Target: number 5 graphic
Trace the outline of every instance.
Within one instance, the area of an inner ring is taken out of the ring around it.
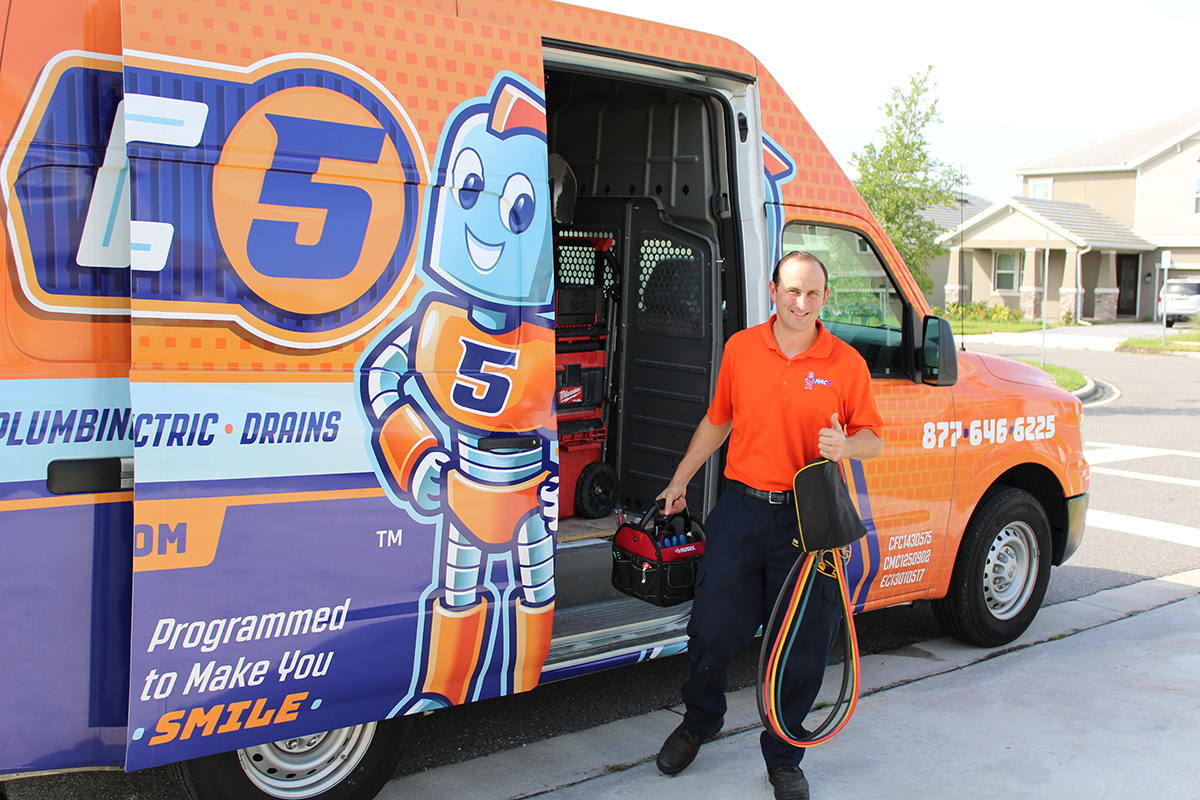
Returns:
[[[485,371],[487,367],[517,369],[519,357],[518,351],[485,344],[461,337],[459,341],[464,350],[457,369],[457,377],[450,396],[455,405],[466,410],[486,416],[496,416],[504,410],[513,386],[512,381],[508,376],[495,371]]]
[[[371,164],[379,162],[385,133],[382,129],[267,113],[266,117],[277,133],[278,141],[271,168],[264,174],[259,204],[326,210],[320,237],[315,244],[298,244],[299,222],[257,219],[252,222],[246,242],[248,260],[259,273],[273,278],[337,279],[345,277],[352,272],[361,254],[372,213],[372,197],[362,188],[313,180],[323,158]]]

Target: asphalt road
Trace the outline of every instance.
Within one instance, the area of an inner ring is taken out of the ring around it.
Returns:
[[[1047,350],[1048,360],[1080,371],[1112,387],[1107,396],[1086,409],[1084,423],[1085,445],[1093,462],[1090,523],[1082,546],[1069,563],[1053,571],[1045,604],[1059,603],[1104,589],[1200,567],[1200,533],[1193,526],[1200,509],[1200,358],[1075,350]],[[493,700],[447,710],[415,720],[408,749],[397,774],[407,774],[674,705],[687,668],[685,657],[673,657],[545,686],[528,695]],[[13,780],[7,786],[10,800],[184,800],[161,768],[127,775],[119,772],[89,773]],[[857,619],[862,652],[877,652],[941,636],[926,602],[862,615]],[[730,674],[731,689],[753,683],[758,651],[753,647],[736,662]],[[1041,356],[1038,348],[969,344],[973,348],[1029,360]]]

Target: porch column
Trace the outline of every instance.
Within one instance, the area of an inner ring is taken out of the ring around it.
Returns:
[[[947,307],[953,304],[969,302],[969,292],[970,282],[969,263],[972,257],[972,250],[959,246],[952,246],[950,250],[947,278],[948,282],[944,285],[945,302]]]
[[[1116,317],[1117,304],[1119,289],[1117,284],[1116,263],[1117,255],[1115,251],[1102,251],[1100,267],[1095,292],[1095,305],[1094,314],[1096,319],[1100,321],[1114,321]]]
[[[1023,319],[1036,320],[1041,317],[1044,291],[1042,271],[1042,266],[1039,262],[1039,254],[1043,252],[1036,248],[1030,247],[1025,249],[1020,289],[1020,307]]]
[[[1067,324],[1074,322],[1079,319],[1083,292],[1082,287],[1078,286],[1077,276],[1081,268],[1079,248],[1068,247],[1065,252],[1063,276],[1060,292],[1060,321]]]

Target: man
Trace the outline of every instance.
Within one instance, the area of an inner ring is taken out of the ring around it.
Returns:
[[[727,344],[713,399],[667,488],[660,496],[668,513],[679,513],[686,505],[686,482],[729,437],[725,490],[708,518],[706,552],[699,572],[688,635],[692,673],[681,689],[686,711],[682,724],[666,739],[656,761],[664,774],[675,775],[691,764],[703,742],[718,733],[724,722],[726,675],[730,661],[748,647],[759,627],[765,624],[790,569],[799,555],[797,518],[790,491],[796,470],[815,458],[865,460],[883,451],[882,422],[872,393],[868,368],[858,352],[831,335],[817,319],[829,295],[827,270],[815,255],[794,251],[783,256],[775,268],[768,289],[778,311],[767,323],[736,333]],[[801,622],[797,643],[786,665],[780,708],[789,729],[798,731],[817,694],[841,619],[837,582],[828,574],[817,574],[813,595]],[[779,741],[764,730],[759,740],[777,800],[808,800],[808,783],[799,767],[804,751]]]

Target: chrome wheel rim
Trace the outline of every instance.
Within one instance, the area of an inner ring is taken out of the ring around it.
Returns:
[[[1030,526],[1024,522],[1016,521],[1005,526],[993,540],[984,565],[983,590],[985,604],[996,619],[1007,620],[1017,615],[1025,608],[1034,589],[1039,560],[1039,552],[1036,535]]]
[[[237,751],[238,757],[245,774],[255,786],[271,797],[299,799],[312,797],[333,788],[358,766],[370,745],[376,723],[367,724],[278,741]]]

